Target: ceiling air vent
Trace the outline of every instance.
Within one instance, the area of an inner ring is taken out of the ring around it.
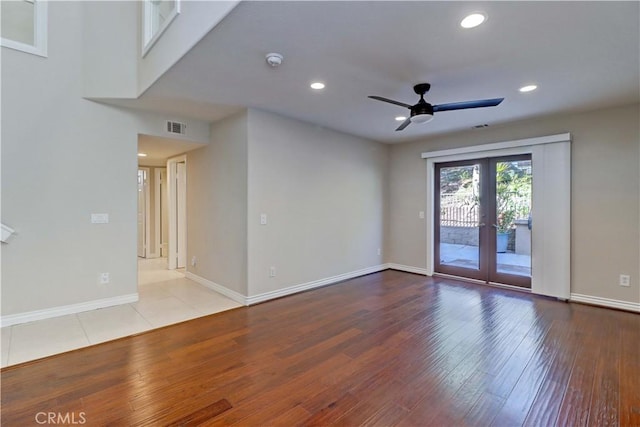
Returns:
[[[184,135],[186,132],[186,124],[178,122],[172,121],[168,121],[166,122],[167,126],[166,129],[168,133],[179,134]]]

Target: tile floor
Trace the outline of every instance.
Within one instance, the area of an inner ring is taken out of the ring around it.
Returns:
[[[185,278],[183,272],[166,270],[166,259],[139,260],[138,284],[139,302],[127,304],[1,328],[1,366],[4,367],[115,339],[191,319],[242,306],[240,304],[218,293]]]

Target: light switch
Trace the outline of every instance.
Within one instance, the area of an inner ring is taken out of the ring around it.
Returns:
[[[425,217],[425,212],[423,211],[419,211],[419,217],[420,219],[424,219]]]
[[[109,223],[109,214],[105,213],[92,213],[91,216],[91,223],[94,224],[104,224]]]
[[[266,225],[267,223],[267,214],[263,213],[260,216],[260,224],[262,225]]]

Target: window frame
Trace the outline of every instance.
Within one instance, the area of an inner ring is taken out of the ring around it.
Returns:
[[[155,44],[164,32],[180,13],[181,11],[180,4],[180,0],[174,0],[176,4],[165,21],[158,29],[156,33],[145,43],[146,34],[148,29],[147,25],[150,19],[150,6],[152,2],[151,0],[145,0],[141,2],[141,50],[142,48],[141,57],[144,58]]]
[[[6,38],[0,36],[0,46],[27,53],[43,57],[48,57],[47,43],[48,29],[48,2],[39,0],[23,0],[34,4],[34,44],[31,45]]]

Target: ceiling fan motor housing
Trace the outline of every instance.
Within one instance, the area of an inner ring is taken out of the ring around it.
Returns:
[[[433,117],[433,106],[422,99],[419,103],[411,107],[410,112],[411,120],[412,122],[423,123],[430,121]]]

